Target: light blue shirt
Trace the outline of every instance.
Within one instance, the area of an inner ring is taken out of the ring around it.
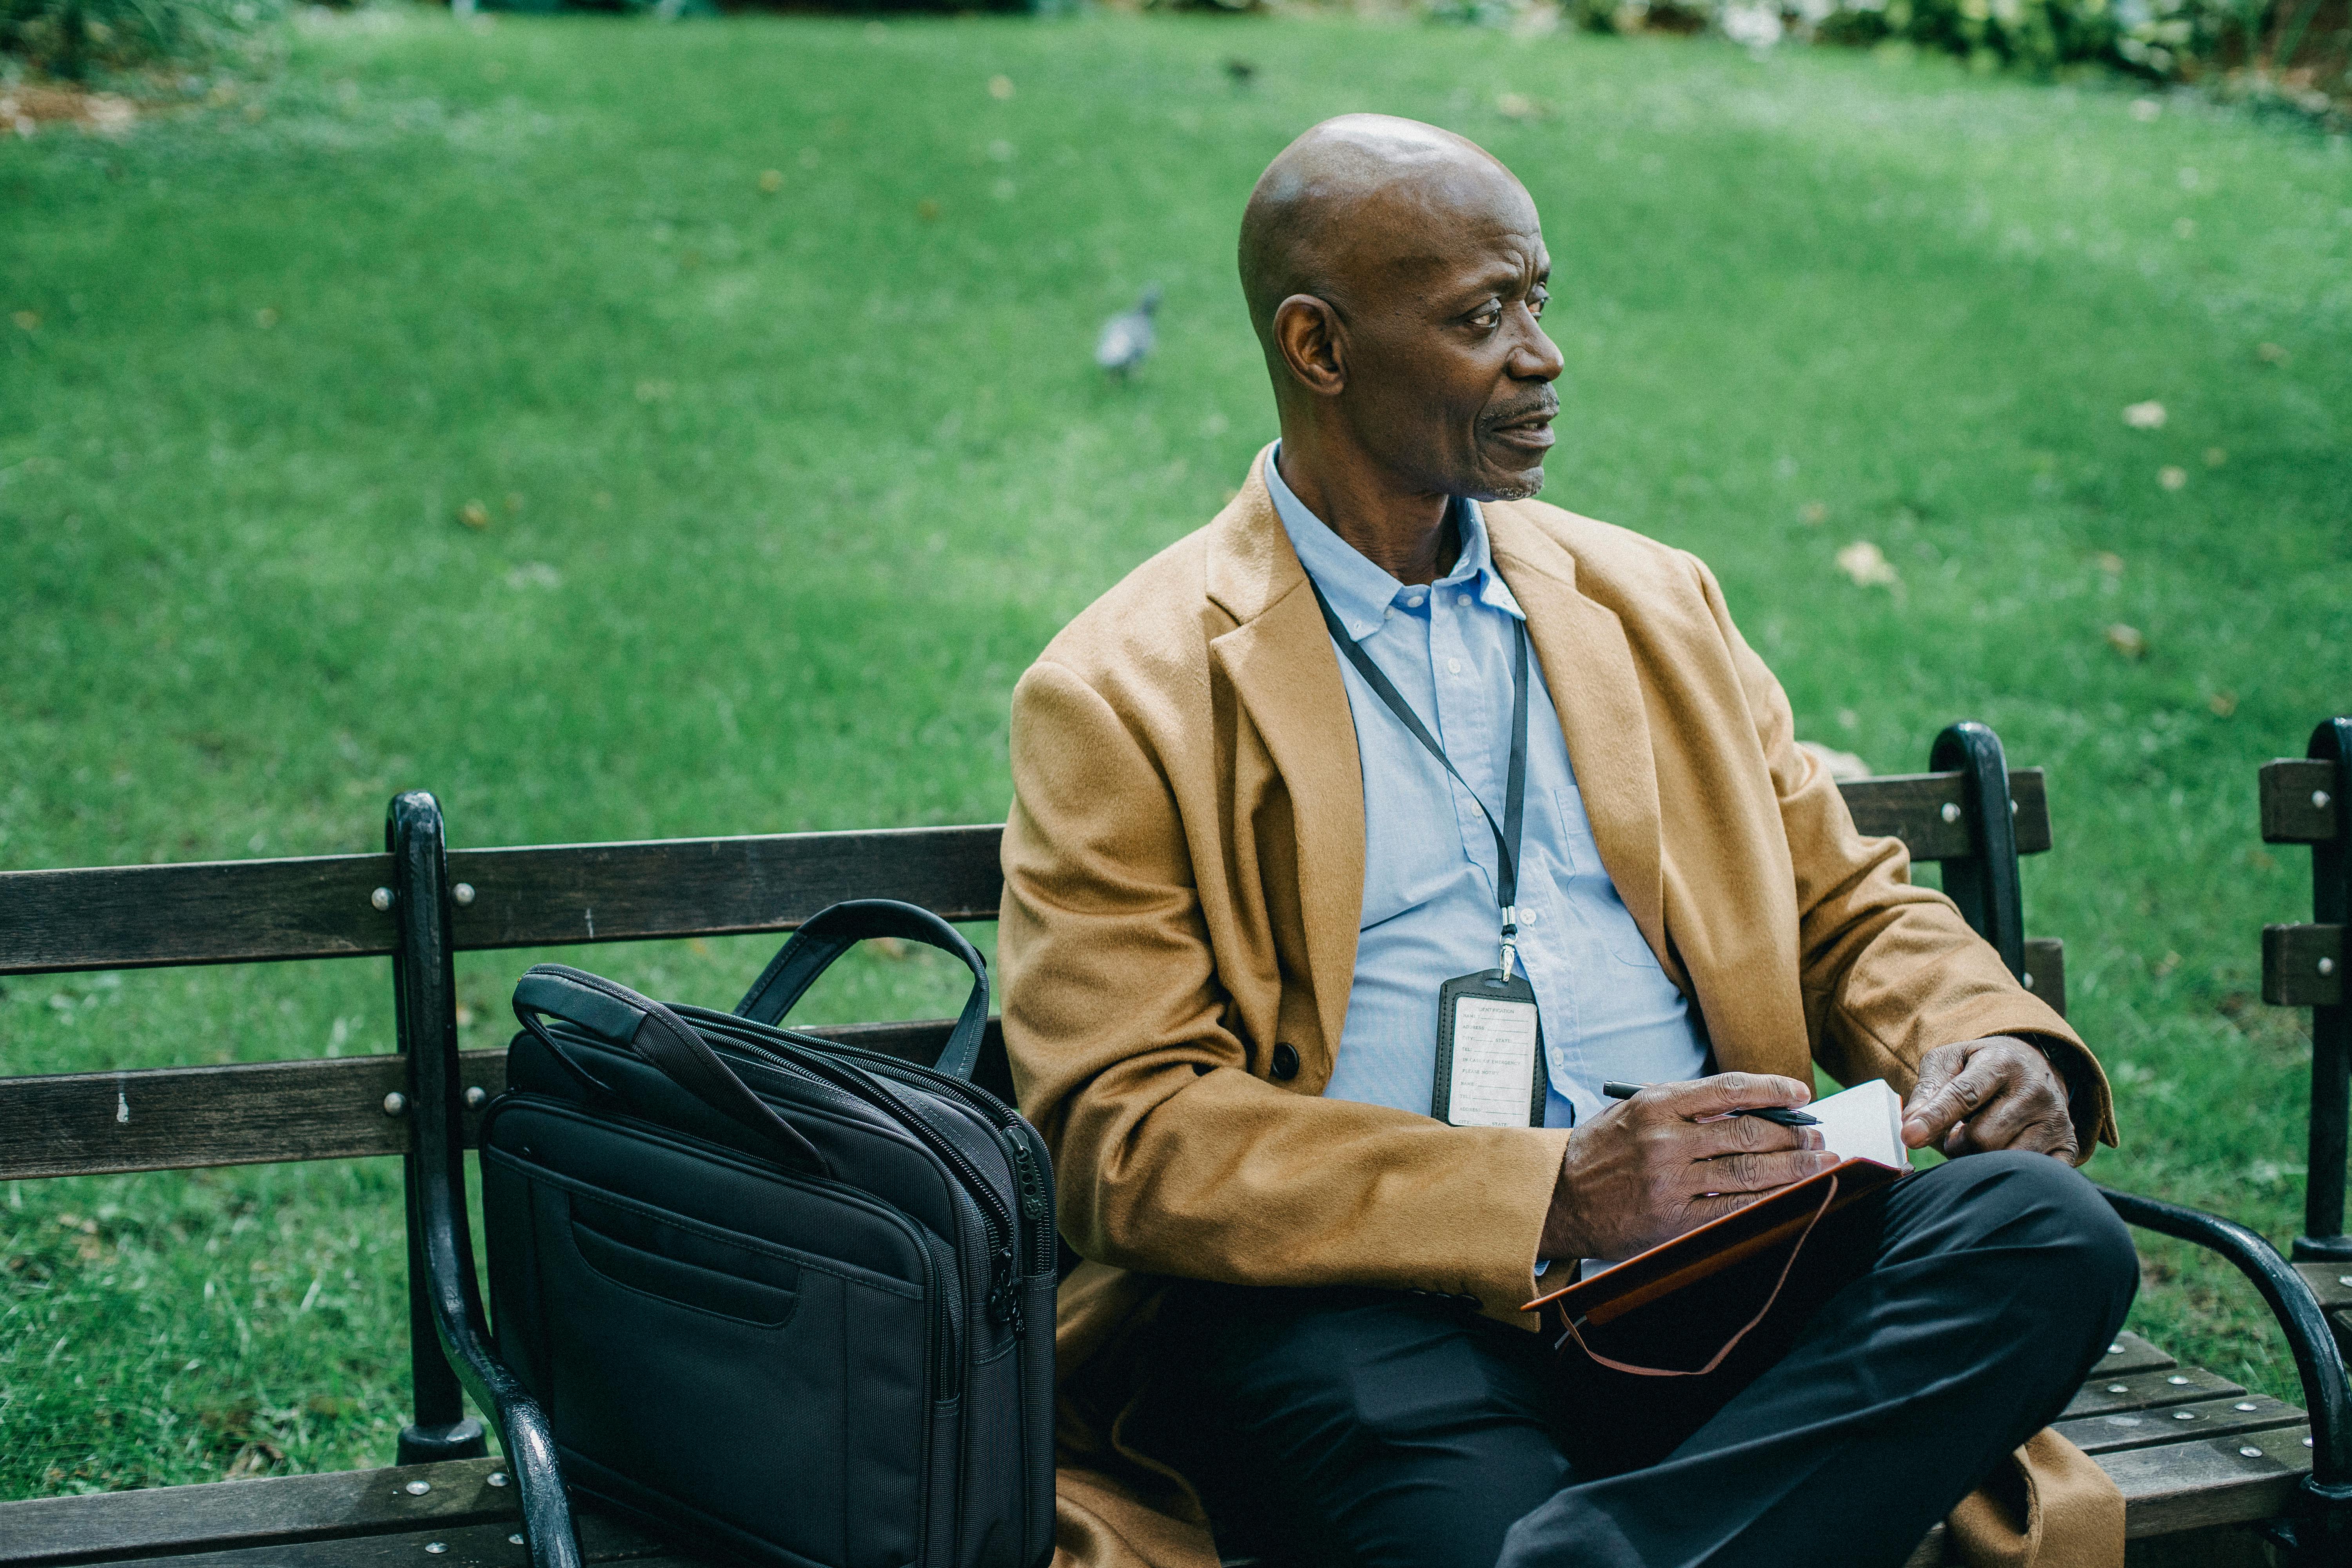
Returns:
[[[1328,1096],[1429,1113],[1433,1080],[1439,988],[1445,980],[1496,966],[1499,931],[1495,839],[1480,809],[1342,657],[1340,666],[1358,739],[1365,809],[1365,888],[1353,986]],[[1664,1081],[1702,1076],[1707,1053],[1681,994],[1666,977],[1601,864],[1540,662],[1531,657],[1527,777],[1517,900],[1520,962],[1537,996],[1550,1084],[1545,1124],[1568,1127],[1604,1107],[1603,1080]],[[1454,570],[1433,585],[1402,584],[1339,537],[1291,492],[1269,455],[1264,479],[1297,556],[1349,633],[1398,689],[1500,822],[1512,733],[1514,624],[1526,616],[1492,563],[1484,518],[1475,500],[1454,502],[1461,551]]]

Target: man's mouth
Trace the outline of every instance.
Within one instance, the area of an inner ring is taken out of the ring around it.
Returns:
[[[1551,426],[1558,413],[1557,401],[1549,400],[1524,412],[1507,413],[1491,421],[1487,428],[1494,438],[1504,443],[1538,451],[1549,448],[1557,440]]]

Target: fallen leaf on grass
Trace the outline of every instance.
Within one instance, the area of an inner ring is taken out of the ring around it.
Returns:
[[[458,509],[457,519],[463,525],[475,530],[485,530],[490,522],[490,513],[485,503],[477,499],[465,503]]]
[[[2218,717],[2228,719],[2233,714],[2238,704],[2238,698],[2234,692],[2223,690],[2213,693],[2208,700],[2208,708]]]
[[[2188,475],[2186,469],[2178,466],[2168,465],[2158,470],[2158,479],[2161,487],[2169,491],[2176,491],[2183,489],[2188,481]]]
[[[1892,587],[1899,582],[1899,574],[1875,543],[1865,541],[1857,541],[1838,551],[1835,558],[1837,565],[1858,585],[1865,587],[1878,585]]]
[[[14,311],[11,318],[14,324],[22,331],[28,333],[35,331],[40,326],[42,319],[38,312],[28,310]]]
[[[2263,342],[2258,345],[2256,352],[2258,358],[2267,363],[2277,364],[2285,364],[2290,357],[2287,350],[2273,342]]]
[[[1525,120],[1534,117],[1535,106],[1527,96],[1515,92],[1503,92],[1496,97],[1496,105],[1497,111],[1507,119]]]
[[[2168,416],[2166,407],[2160,401],[2148,400],[2128,405],[2123,410],[2123,420],[2128,426],[2137,429],[2154,429],[2162,427],[2166,424]]]
[[[562,586],[562,575],[554,567],[543,563],[525,563],[518,565],[509,572],[505,580],[509,587],[520,591],[535,587],[552,589]]]
[[[927,222],[936,221],[940,217],[941,209],[940,205],[935,199],[926,198],[919,201],[917,205],[917,215],[920,220]]]
[[[758,179],[759,189],[769,194],[774,194],[782,190],[783,184],[783,175],[780,170],[768,169],[762,171]]]
[[[2099,569],[2111,576],[2119,576],[2125,569],[2125,562],[2121,556],[2112,552],[2102,552],[2094,558]]]
[[[2106,627],[2105,637],[2109,645],[2125,658],[2137,660],[2145,657],[2147,646],[2145,637],[2139,630],[2128,625],[2118,623]]]
[[[992,98],[1001,101],[1012,100],[1015,95],[1016,88],[1009,76],[999,74],[992,77],[988,83],[988,90]]]
[[[1810,525],[1817,525],[1826,521],[1830,511],[1825,504],[1820,501],[1812,501],[1805,504],[1801,510],[1801,521]]]
[[[279,313],[275,308],[264,307],[255,311],[255,321],[257,326],[265,331],[274,328],[280,319]]]
[[[2219,447],[2208,447],[2203,455],[2207,466],[2218,468],[2226,462],[2228,455],[2226,449]]]
[[[2151,98],[2142,98],[2133,100],[2129,110],[2134,119],[2143,123],[2152,122],[2159,117],[2162,106],[2158,100]]]

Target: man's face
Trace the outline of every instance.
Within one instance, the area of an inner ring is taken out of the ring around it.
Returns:
[[[1366,446],[1418,488],[1482,500],[1522,500],[1540,490],[1558,401],[1550,384],[1563,368],[1559,352],[1540,326],[1550,265],[1531,199],[1498,170],[1494,178],[1461,183],[1429,198],[1379,205],[1365,235],[1367,259],[1349,290],[1346,415]]]

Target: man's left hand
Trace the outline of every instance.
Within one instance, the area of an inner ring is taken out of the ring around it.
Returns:
[[[1905,1143],[1916,1149],[1937,1144],[1947,1157],[2005,1149],[2045,1152],[2079,1167],[2088,1156],[2078,1142],[2069,1107],[2069,1089],[2064,1077],[2041,1050],[2014,1037],[1996,1037],[1934,1047],[1923,1057],[1916,1084],[1905,1107],[1902,1132]]]

